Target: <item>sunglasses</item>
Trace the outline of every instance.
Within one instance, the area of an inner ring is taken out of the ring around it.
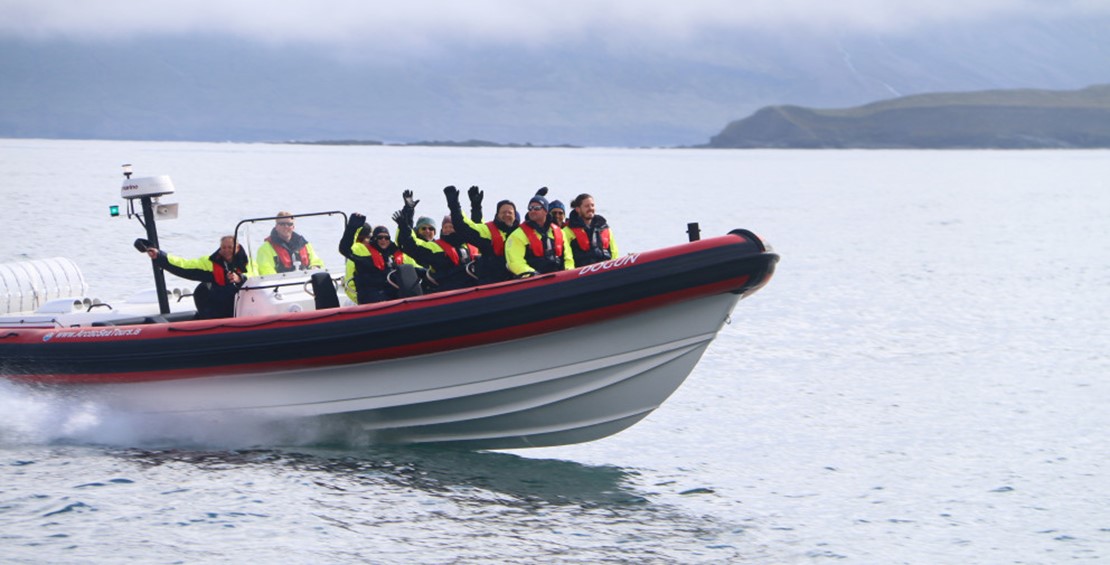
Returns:
[[[290,221],[285,221],[281,222],[277,222],[277,225],[286,227],[290,227],[294,226],[294,222]]]
[[[419,231],[435,231],[435,227],[425,226],[419,228]]]
[[[378,235],[380,236],[375,236],[374,240],[375,239],[378,240],[389,240],[392,238],[388,235]]]
[[[529,206],[528,209],[530,211],[535,211],[542,210],[546,209],[544,207],[539,205],[534,205],[536,206]]]

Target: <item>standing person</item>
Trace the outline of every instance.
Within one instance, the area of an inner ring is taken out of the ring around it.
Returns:
[[[575,265],[572,253],[564,246],[564,232],[553,224],[548,214],[548,203],[542,195],[536,194],[529,202],[526,220],[508,237],[505,251],[508,270],[517,277],[524,277],[569,269],[573,269]]]
[[[566,209],[564,204],[558,200],[550,201],[549,210],[549,214],[554,224],[561,228],[565,227],[566,223]]]
[[[597,214],[594,199],[590,194],[579,194],[571,203],[572,210],[564,228],[564,235],[572,252],[576,267],[618,258],[618,248],[605,218]]]
[[[219,249],[209,256],[192,259],[185,259],[151,247],[146,249],[147,255],[161,268],[179,277],[201,282],[193,291],[193,297],[197,310],[196,319],[230,318],[234,316],[234,303],[235,295],[247,278],[246,273],[250,271],[249,259],[242,246],[236,244],[233,236],[228,235],[221,237]]]
[[[484,193],[476,186],[470,187],[468,194],[471,204],[472,218],[464,218],[459,200],[459,190],[452,185],[444,188],[453,228],[462,241],[474,245],[478,250],[480,257],[476,265],[479,284],[495,283],[513,278],[506,266],[505,243],[508,237],[519,225],[519,217],[514,203],[508,200],[503,200],[497,203],[494,220],[481,223],[481,203]],[[472,220],[473,216],[477,216],[479,220]]]
[[[294,231],[294,217],[288,212],[282,211],[277,214],[274,227],[270,235],[256,253],[255,266],[259,275],[264,275],[316,268],[324,268],[324,263],[315,253],[310,243],[301,235]]]
[[[353,282],[357,304],[372,303],[395,299],[399,296],[398,289],[388,281],[389,274],[402,264],[413,263],[392,241],[386,226],[378,226],[372,229],[365,222],[365,216],[357,213],[352,213],[339,245],[339,252],[353,264],[353,272],[348,276]],[[355,237],[357,242],[352,245],[348,244]]]
[[[426,277],[430,285],[429,291],[445,291],[472,286],[477,281],[467,273],[468,264],[477,256],[477,248],[465,242],[455,231],[449,217],[443,219],[444,228],[440,238],[435,238],[434,224],[430,218],[422,217],[417,223],[417,238],[413,237],[413,230],[410,224],[414,211],[410,204],[416,205],[411,196],[411,191],[406,191],[405,207],[392,216],[398,227],[398,242],[403,252],[428,269]]]

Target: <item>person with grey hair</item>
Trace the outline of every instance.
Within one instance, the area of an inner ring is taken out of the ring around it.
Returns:
[[[196,281],[200,283],[193,291],[193,297],[197,310],[196,319],[230,318],[234,316],[234,301],[236,293],[245,281],[250,270],[249,259],[241,245],[237,245],[232,235],[221,237],[219,249],[210,255],[194,259],[188,259],[169,254],[162,250],[144,245],[146,253],[158,267],[184,279]]]
[[[256,253],[255,262],[255,267],[259,275],[264,275],[316,268],[324,268],[324,261],[317,256],[309,242],[300,234],[294,231],[295,222],[293,216],[289,212],[281,211],[276,215],[274,228]]]

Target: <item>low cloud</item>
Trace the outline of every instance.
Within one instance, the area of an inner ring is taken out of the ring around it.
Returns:
[[[355,0],[191,0],[185,3],[177,0],[0,0],[0,37],[48,40],[106,41],[147,37],[203,34],[238,37],[267,43],[308,43],[327,46],[389,45],[411,49],[457,44],[508,43],[539,46],[593,37],[622,42],[687,42],[706,32],[871,32],[892,33],[940,23],[1002,18],[1104,16],[1110,14],[1110,2],[1099,0],[933,0],[926,2],[887,0],[747,0],[700,0],[692,3],[669,0],[569,0],[522,2],[518,0],[412,0],[402,3]]]

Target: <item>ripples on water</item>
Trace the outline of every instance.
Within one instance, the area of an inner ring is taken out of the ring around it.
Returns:
[[[690,516],[673,507],[654,503],[633,484],[638,472],[613,466],[590,466],[561,460],[528,459],[509,454],[416,449],[371,449],[356,456],[344,451],[313,450],[283,451],[278,450],[206,451],[120,449],[71,446],[24,449],[19,458],[3,460],[5,480],[39,486],[0,493],[4,560],[70,562],[108,561],[179,562],[237,561],[236,555],[266,562],[580,562],[722,562],[757,556],[740,525],[700,516]]]
[[[689,380],[660,410],[618,436],[587,444],[509,454],[374,448],[356,442],[324,444],[308,429],[299,436],[240,423],[132,419],[81,400],[0,387],[0,562],[333,562],[988,563],[1100,562],[1110,553],[1110,504],[1105,493],[1110,405],[1110,294],[1110,160],[1106,151],[964,152],[566,150],[315,147],[257,145],[0,140],[0,181],[5,182],[0,221],[15,242],[0,248],[0,261],[76,254],[96,296],[111,297],[149,284],[149,265],[129,247],[138,226],[102,216],[105,204],[118,202],[118,163],[135,162],[140,175],[171,174],[183,217],[164,225],[163,239],[185,256],[208,254],[215,238],[240,219],[285,209],[360,210],[380,222],[399,206],[399,190],[415,187],[429,214],[441,213],[439,186],[481,184],[489,199],[523,199],[545,183],[565,201],[579,190],[594,193],[627,253],[682,242],[687,221],[700,221],[706,236],[745,226],[767,237],[784,258],[773,281],[738,309]]]
[[[474,561],[507,562],[679,562],[728,561],[758,554],[757,545],[741,524],[691,512],[659,499],[657,489],[674,491],[674,483],[635,469],[487,452],[369,446],[357,438],[337,445],[324,430],[268,428],[248,421],[182,421],[169,417],[115,413],[86,400],[0,382],[0,538],[5,560],[78,562],[132,560],[173,563],[236,560],[236,556],[272,562],[335,562],[442,563]],[[248,447],[252,445],[281,445],[292,438],[300,447],[277,449]],[[691,488],[679,496],[695,497],[713,493],[711,488]]]

